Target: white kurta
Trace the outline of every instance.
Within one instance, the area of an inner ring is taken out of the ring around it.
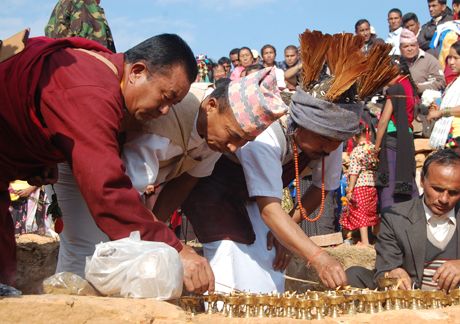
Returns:
[[[133,133],[127,135],[127,139],[123,147],[122,158],[126,168],[126,173],[130,178],[134,186],[140,193],[144,192],[147,185],[154,184],[156,185],[164,182],[166,176],[175,166],[173,165],[163,168],[160,173],[159,166],[160,161],[166,161],[183,154],[183,151],[181,147],[172,143],[170,139],[154,134],[143,134]],[[222,153],[212,151],[207,144],[205,139],[201,138],[196,129],[196,115],[194,127],[191,134],[187,148],[189,152],[189,156],[200,161],[193,169],[187,171],[191,176],[199,178],[209,176],[212,172],[215,164],[220,157]]]
[[[59,164],[59,182],[54,186],[59,200],[59,204],[63,212],[64,229],[60,236],[61,240],[57,267],[56,272],[66,271],[75,273],[83,277],[86,258],[94,253],[95,245],[101,242],[106,242],[110,239],[97,227],[75,182],[71,171],[67,164]],[[128,135],[128,139],[125,145],[122,157],[126,166],[126,172],[139,192],[143,194],[145,187],[149,184],[157,185],[164,181],[163,171],[159,173],[159,161],[167,160],[183,153],[180,147],[172,143],[169,139],[153,134],[144,134],[136,137]],[[188,150],[193,150],[192,157],[201,159],[200,163],[187,173],[193,176],[203,177],[211,174],[215,164],[221,154],[213,151],[207,146],[206,141],[197,134],[196,122],[189,141]]]
[[[217,291],[228,292],[233,288],[256,293],[268,293],[273,291],[284,292],[284,272],[274,271],[272,265],[276,250],[267,251],[267,236],[269,229],[262,220],[258,206],[254,200],[245,205],[256,236],[255,242],[250,245],[224,240],[203,244],[204,255],[209,261],[214,272]],[[251,142],[250,142],[236,152],[244,170],[246,183],[250,197],[261,196],[281,199],[283,187],[281,176],[282,172],[282,148],[273,130],[271,126]],[[342,144],[325,159],[325,190],[335,190],[340,184],[342,149]],[[310,162],[313,173],[313,184],[321,188],[321,160]]]

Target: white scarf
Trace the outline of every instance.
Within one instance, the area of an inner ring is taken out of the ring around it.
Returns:
[[[443,148],[445,145],[451,128],[452,122],[454,117],[443,117],[436,121],[434,128],[430,137],[430,146],[436,149]],[[447,87],[442,100],[440,108],[442,110],[448,107],[452,108],[453,107],[460,105],[460,76],[452,83]]]

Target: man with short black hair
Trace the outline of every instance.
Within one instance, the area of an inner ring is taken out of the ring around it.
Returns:
[[[281,62],[279,67],[285,71],[289,68],[290,68],[297,64],[299,60],[298,48],[296,46],[292,45],[288,45],[284,50],[284,55],[285,59]]]
[[[226,77],[229,77],[231,69],[231,60],[227,57],[222,57],[218,60],[218,64],[223,66],[226,74]]]
[[[289,45],[284,49],[285,60],[280,64],[280,68],[285,71],[285,78],[286,84],[289,90],[295,90],[297,83],[297,78],[300,72],[301,68],[299,57],[299,51],[297,47],[293,45]]]
[[[429,12],[431,17],[430,21],[429,21],[422,26],[420,33],[418,36],[418,42],[422,50],[426,51],[430,50],[430,44],[436,30],[437,26],[448,21],[451,21],[453,18],[452,12],[446,3],[446,0],[427,0]],[[436,51],[431,50],[431,53],[437,57]]]
[[[233,48],[229,53],[229,57],[231,61],[233,68],[234,69],[240,65],[239,60],[239,48]]]
[[[156,221],[152,213],[142,205],[139,195],[124,172],[124,166],[120,156],[119,136],[122,118],[127,114],[140,121],[153,119],[167,113],[171,106],[181,101],[186,95],[197,74],[197,68],[195,58],[189,46],[178,35],[162,34],[148,39],[124,53],[115,54],[96,42],[80,38],[51,39],[44,37],[30,38],[22,51],[9,55],[7,60],[0,63],[0,118],[2,126],[0,132],[0,196],[0,283],[14,284],[16,264],[14,229],[9,211],[8,183],[13,180],[24,179],[35,185],[56,182],[56,164],[66,161],[70,164],[77,183],[97,225],[113,240],[128,237],[132,231],[140,231],[143,240],[166,242],[178,251],[184,265],[184,280],[189,291],[213,290],[214,278],[206,260],[182,244],[171,230],[161,222]]]
[[[457,288],[460,281],[460,215],[459,211],[460,193],[460,156],[451,149],[444,149],[434,153],[425,160],[422,172],[422,186],[424,190],[423,196],[415,198],[409,201],[396,204],[383,211],[380,229],[375,248],[377,253],[376,259],[375,272],[361,267],[352,267],[347,270],[347,276],[350,284],[355,287],[376,288],[378,279],[382,277],[401,279],[400,289],[420,288],[426,290],[442,289],[447,291]]]
[[[406,13],[402,18],[402,21],[403,27],[411,31],[418,37],[418,36],[420,32],[420,24],[418,18],[416,14],[412,12],[408,12],[410,13]]]
[[[393,48],[389,55],[400,55],[399,48],[399,40],[400,34],[402,30],[402,13],[400,9],[396,8],[389,9],[387,21],[388,19],[389,32],[388,36],[385,43],[392,44]]]
[[[166,221],[181,204],[200,178],[210,175],[222,152],[232,152],[252,139],[273,121],[286,112],[287,108],[283,103],[276,87],[275,70],[266,69],[246,78],[230,83],[228,79],[221,81],[215,90],[210,83],[193,83],[187,96],[179,103],[171,108],[172,112],[155,120],[140,122],[131,119],[125,120],[126,140],[123,146],[122,158],[133,186],[145,200],[159,220]],[[55,186],[63,213],[65,227],[61,237],[59,256],[56,272],[72,272],[84,277],[85,261],[87,255],[93,255],[96,243],[108,241],[108,237],[97,228],[71,176],[60,169],[60,176],[64,181]],[[246,112],[250,112],[254,118],[246,118]],[[151,193],[148,189],[153,187],[155,192]]]

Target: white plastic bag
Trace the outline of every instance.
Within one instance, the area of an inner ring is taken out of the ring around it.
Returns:
[[[140,233],[136,231],[131,233],[129,238],[98,244],[92,257],[87,258],[85,270],[86,279],[103,295],[142,298],[155,298],[159,300],[166,300],[181,297],[183,282],[183,267],[178,252],[167,244],[160,242],[140,241]]]

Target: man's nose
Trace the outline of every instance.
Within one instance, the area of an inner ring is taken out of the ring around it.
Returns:
[[[443,204],[447,204],[449,201],[449,195],[447,191],[442,191],[444,192],[440,193],[439,198],[438,198],[441,203]]]

